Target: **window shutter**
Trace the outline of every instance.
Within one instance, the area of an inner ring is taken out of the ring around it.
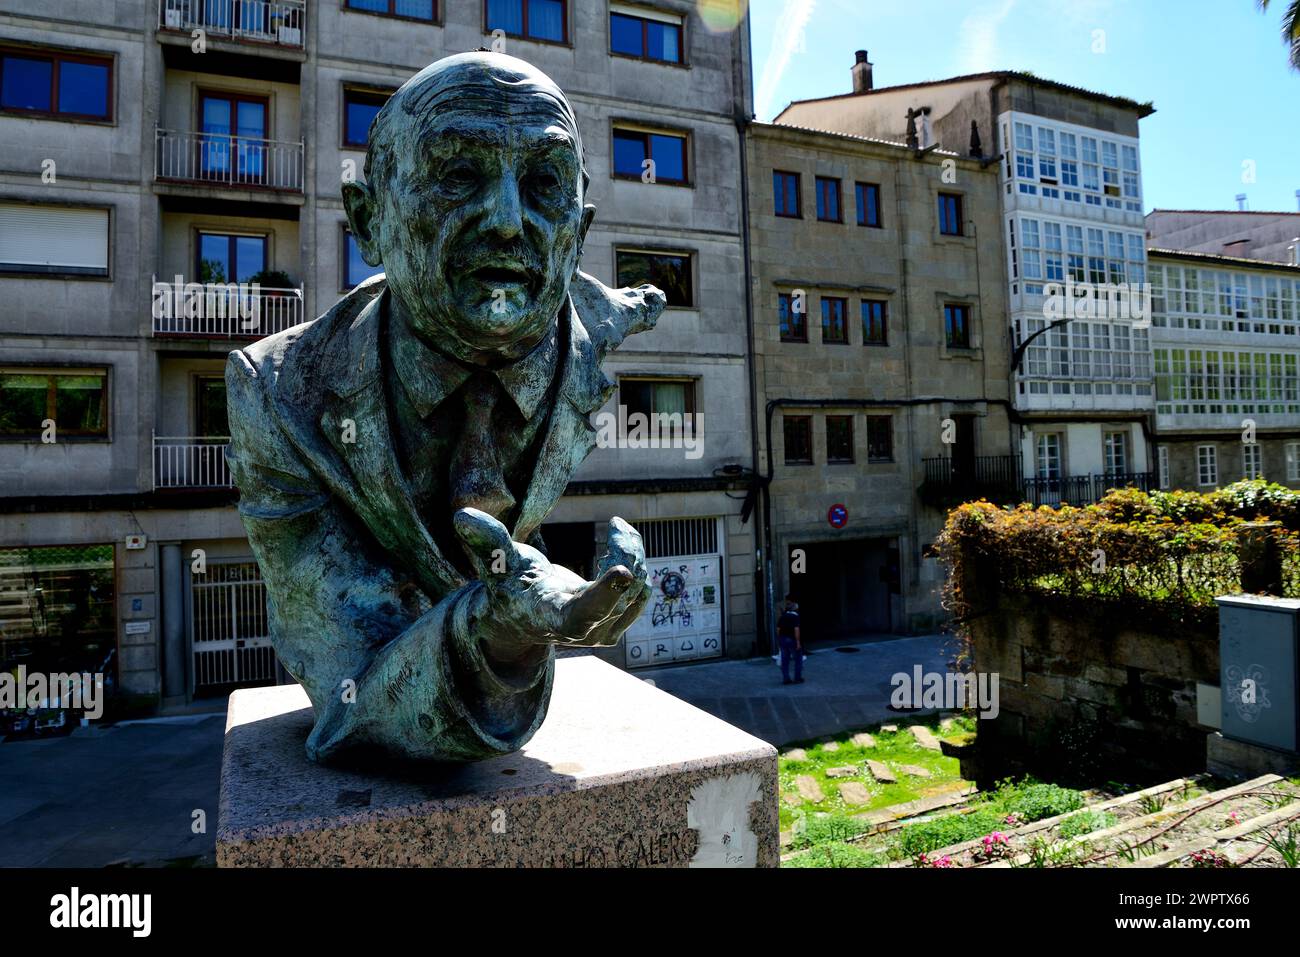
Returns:
[[[10,266],[25,266],[108,272],[108,210],[59,207],[22,204],[0,204],[0,263]]]

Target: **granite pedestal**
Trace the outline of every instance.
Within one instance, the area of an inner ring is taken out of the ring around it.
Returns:
[[[549,714],[536,736],[518,753],[467,765],[425,765],[371,761],[368,766],[325,767],[309,762],[303,748],[314,718],[304,691],[297,685],[235,691],[230,698],[221,777],[217,859],[221,867],[289,866],[776,867],[779,854],[777,760],[774,747],[592,656],[558,660]]]

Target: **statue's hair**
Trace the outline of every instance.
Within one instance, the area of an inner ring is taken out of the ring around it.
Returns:
[[[399,129],[412,130],[417,142],[445,109],[472,110],[480,103],[486,107],[504,90],[531,98],[533,107],[553,116],[574,140],[579,163],[584,194],[589,180],[576,116],[563,92],[547,75],[525,61],[503,54],[486,51],[478,51],[444,58],[429,65],[410,79],[391,96],[372,121],[364,170],[367,183],[381,189],[390,173]],[[411,125],[396,122],[404,116],[414,121]]]

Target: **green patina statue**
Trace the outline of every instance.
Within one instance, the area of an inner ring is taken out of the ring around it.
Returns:
[[[464,762],[509,753],[525,744],[545,718],[552,684],[555,647],[615,644],[649,599],[643,545],[634,528],[615,517],[594,583],[547,561],[539,527],[596,441],[589,417],[613,392],[599,362],[628,335],[652,328],[666,301],[658,288],[610,289],[577,268],[592,216],[577,122],[562,91],[535,67],[509,56],[480,51],[441,59],[417,74],[392,96],[372,124],[364,181],[343,184],[349,224],[363,258],[385,272],[358,286],[319,318],[231,353],[226,371],[231,438],[228,460],[240,494],[239,510],[268,589],[272,639],[281,663],[308,692],[317,719],[305,747],[318,762],[358,745],[414,758]]]

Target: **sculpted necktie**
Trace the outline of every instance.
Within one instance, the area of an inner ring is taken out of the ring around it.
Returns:
[[[500,466],[497,447],[491,432],[492,415],[501,390],[488,372],[478,372],[468,380],[462,391],[464,410],[464,427],[450,466],[452,508],[474,507],[502,521],[516,502],[507,486]]]

